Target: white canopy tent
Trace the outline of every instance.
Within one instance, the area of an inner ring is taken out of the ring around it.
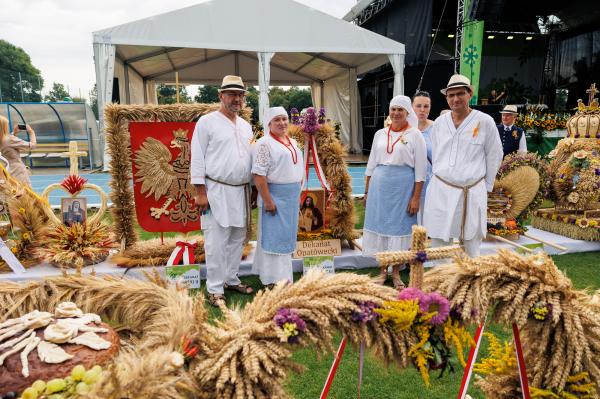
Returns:
[[[328,117],[340,121],[342,140],[355,152],[361,151],[362,144],[356,76],[389,62],[394,67],[394,94],[403,93],[403,72],[405,48],[402,44],[291,0],[211,0],[189,7],[95,32],[93,42],[99,105],[100,109],[112,99],[113,79],[119,77],[119,94],[121,103],[156,103],[156,83],[174,83],[176,71],[180,84],[219,84],[225,74],[240,75],[248,85],[258,85],[260,90],[259,113],[261,119],[268,104],[268,86],[273,85],[311,85],[314,106],[326,108]]]

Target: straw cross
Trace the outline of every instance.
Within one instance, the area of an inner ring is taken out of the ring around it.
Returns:
[[[78,175],[78,158],[81,156],[86,156],[88,152],[82,151],[78,151],[77,141],[69,141],[69,151],[67,152],[61,153],[61,157],[65,158],[68,157],[70,161],[70,175]]]
[[[411,249],[404,251],[384,252],[376,253],[375,256],[379,263],[381,268],[386,268],[389,266],[408,263],[410,266],[410,274],[409,287],[421,288],[423,284],[424,267],[423,263],[427,261],[445,259],[454,257],[463,253],[461,246],[451,246],[430,248],[426,249],[427,232],[425,228],[421,226],[413,225],[412,230],[411,245]]]
[[[588,106],[591,106],[592,103],[596,94],[600,92],[598,91],[600,90],[596,89],[596,85],[594,82],[587,91],[586,89],[586,93],[589,93],[589,97]]]

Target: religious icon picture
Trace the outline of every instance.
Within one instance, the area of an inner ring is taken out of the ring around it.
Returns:
[[[324,227],[325,201],[325,191],[322,189],[313,189],[301,194],[301,199],[299,217],[299,221],[298,223],[300,232],[315,232],[320,230]]]
[[[79,223],[81,224],[85,222],[87,217],[87,199],[83,197],[78,197],[74,198],[61,198],[61,206],[62,218],[63,222],[66,226],[70,226],[75,223]]]

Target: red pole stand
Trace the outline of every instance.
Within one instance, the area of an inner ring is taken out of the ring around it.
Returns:
[[[513,322],[512,326],[514,341],[518,367],[520,382],[522,391],[522,395],[523,399],[531,399],[528,382],[528,380],[525,362],[521,343],[519,330],[517,325]]]
[[[460,388],[458,395],[458,399],[464,399],[467,393],[468,388],[472,374],[472,372],[474,365],[482,339],[482,334],[485,326],[486,320],[480,324],[476,331],[475,338],[475,345],[471,347],[468,358],[467,363],[463,375]]]
[[[341,359],[345,350],[347,342],[347,337],[343,337],[342,341],[341,341],[337,352],[331,367],[329,373],[322,391],[319,399],[326,399],[328,395],[331,385],[335,376]]]

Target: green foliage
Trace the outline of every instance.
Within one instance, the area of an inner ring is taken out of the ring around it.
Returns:
[[[90,106],[92,110],[94,113],[96,120],[99,120],[98,105],[97,87],[95,83],[92,89],[89,94]]]
[[[19,71],[21,74],[21,79],[23,86],[23,97],[24,101],[36,102],[41,101],[41,87],[43,83],[40,70],[33,66],[29,55],[21,48],[15,46],[4,40],[0,40],[0,88],[2,101],[22,101],[19,79]]]
[[[212,103],[216,103],[220,102],[218,94],[219,85],[205,85],[198,88],[198,93],[194,97],[194,101],[198,103],[202,103],[207,104]]]
[[[481,93],[479,97],[483,98],[489,95],[494,88],[498,92],[496,93],[506,92],[507,96],[505,99],[507,104],[524,103],[526,99],[533,103],[538,99],[534,96],[532,87],[523,85],[512,77],[505,79],[500,79],[494,78],[485,88]]]
[[[68,92],[63,84],[54,82],[52,88],[49,92],[44,98],[45,101],[54,102],[59,101],[63,101],[70,96]]]
[[[288,91],[276,86],[270,88],[269,95],[269,101],[272,106],[282,106],[288,111],[293,107],[297,108],[299,111],[305,108],[312,106],[312,101],[310,89],[301,89],[295,86],[290,87]]]
[[[259,91],[254,87],[252,86],[248,88],[248,92],[246,98],[246,105],[252,109],[252,118],[253,124],[257,123],[259,120],[258,108],[259,98]]]
[[[169,85],[161,84],[157,86],[157,94],[158,104],[173,104],[177,103],[176,94],[176,87],[173,85]],[[179,103],[190,103],[193,101],[188,94],[185,86],[179,86]]]

